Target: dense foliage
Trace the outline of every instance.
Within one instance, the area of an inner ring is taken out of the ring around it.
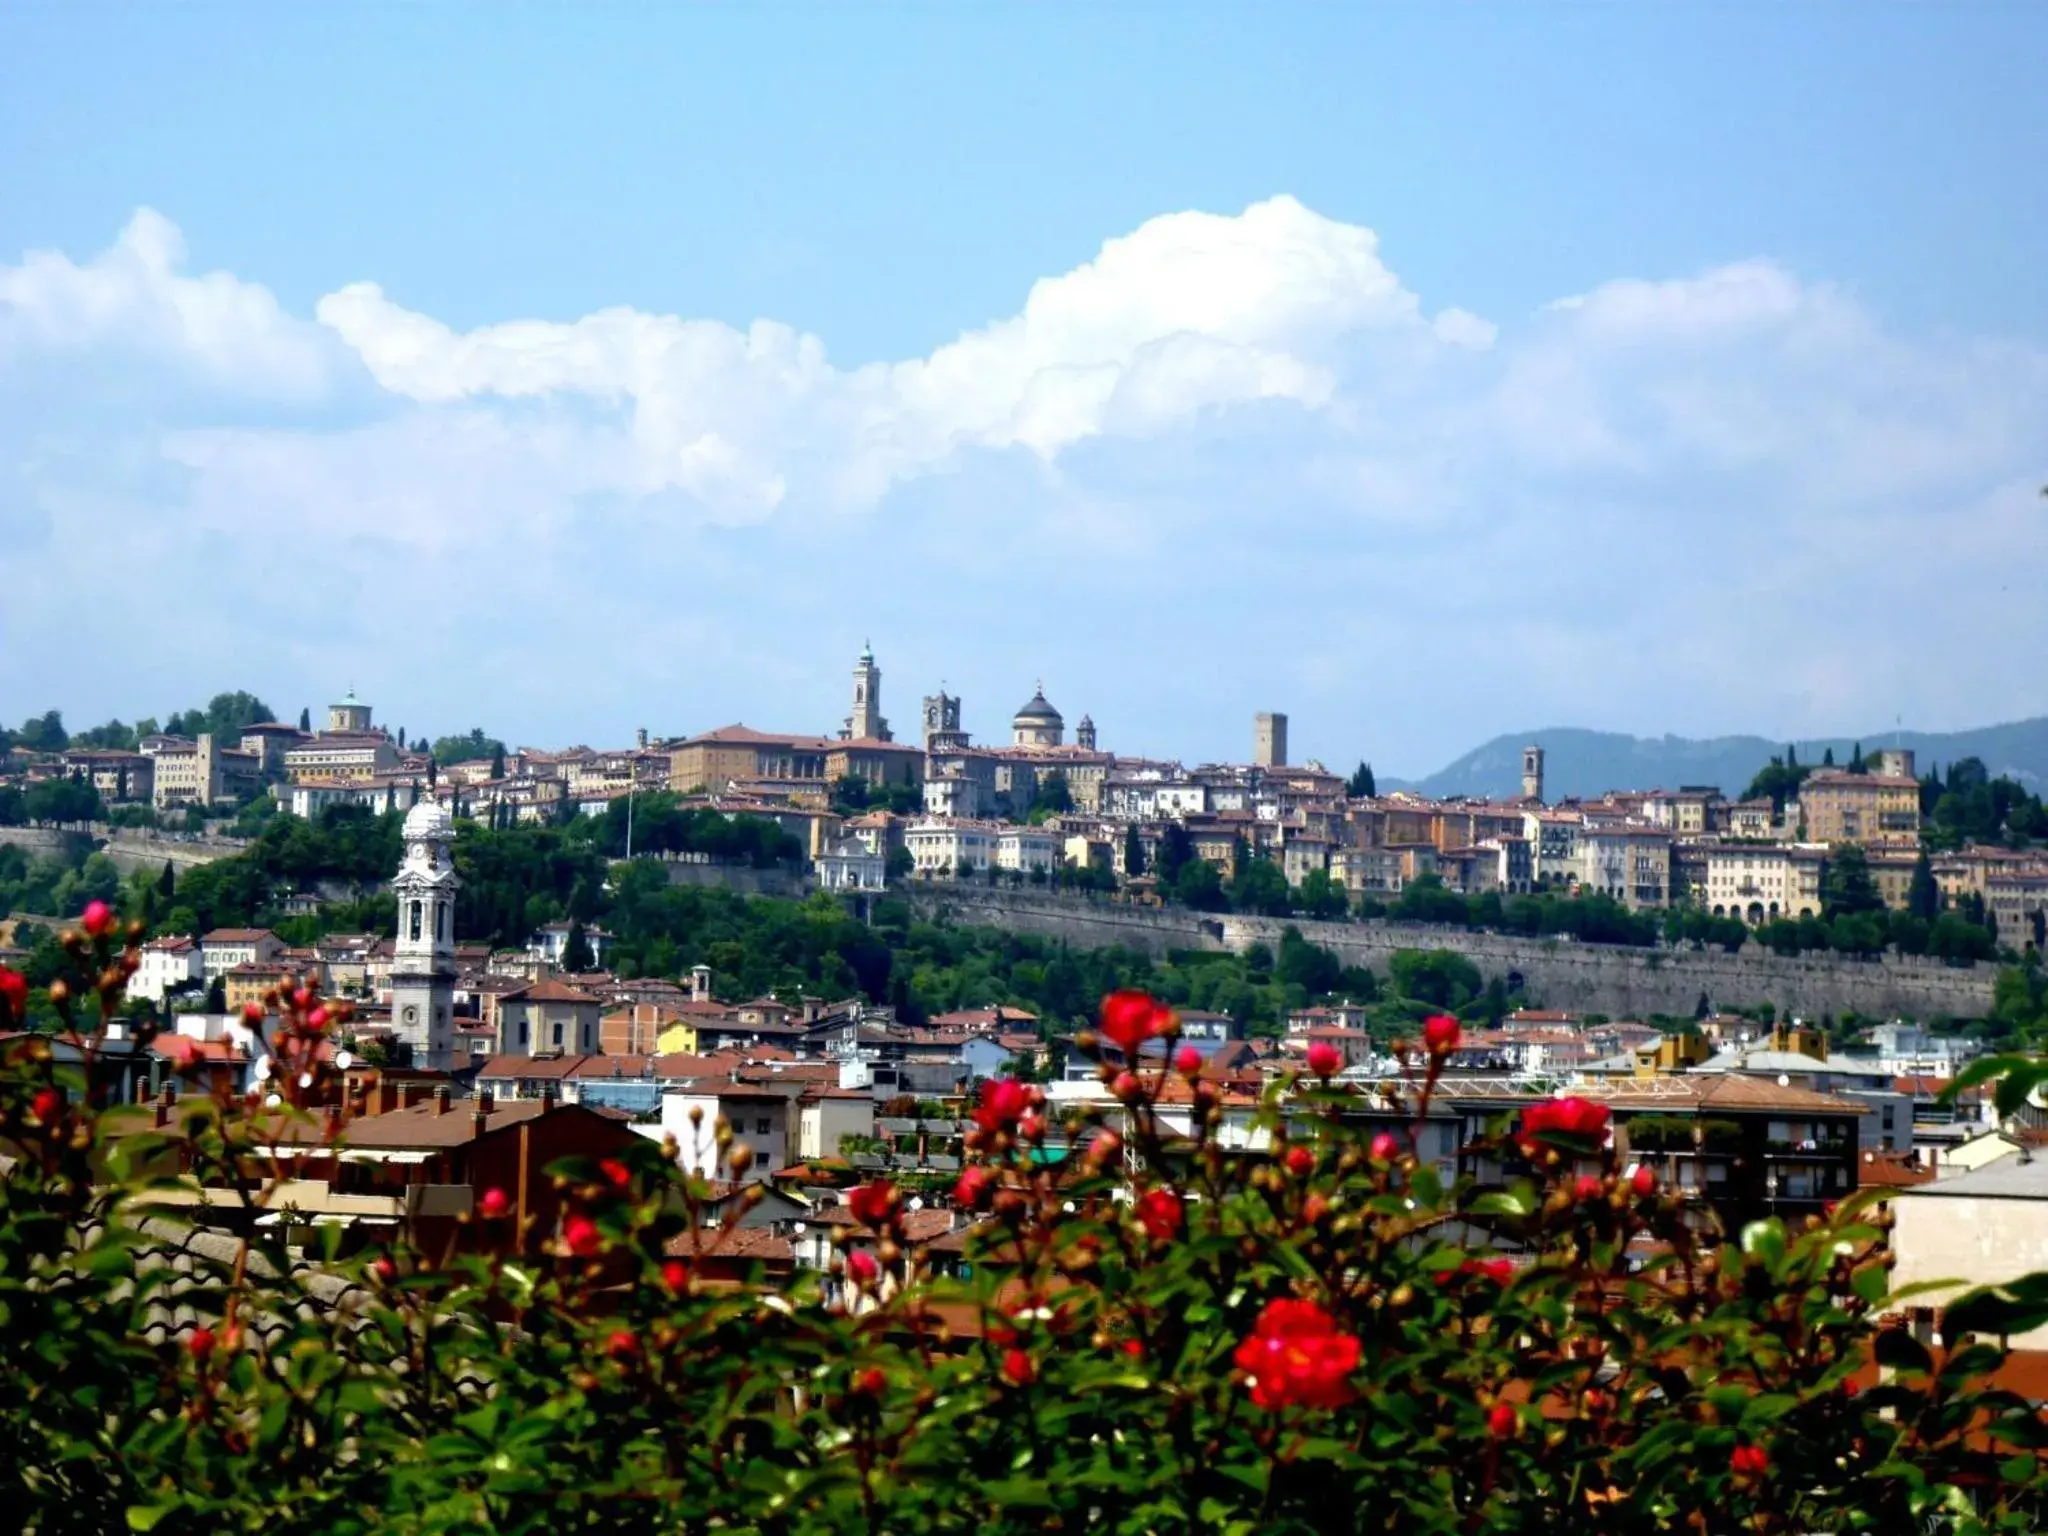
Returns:
[[[654,1146],[556,1169],[569,1205],[553,1230],[518,1229],[505,1190],[481,1189],[458,1245],[427,1253],[404,1237],[349,1255],[334,1228],[294,1254],[276,1225],[199,1243],[148,1210],[149,1163],[181,1145],[194,1174],[260,1202],[285,1171],[266,1150],[293,1115],[318,1139],[346,1141],[347,1123],[318,1111],[338,1085],[314,1050],[336,1009],[286,994],[269,1034],[280,1061],[272,1102],[188,1094],[174,1126],[116,1141],[41,1040],[14,1041],[0,1066],[0,1129],[14,1150],[0,1177],[0,1501],[34,1532],[359,1532],[1264,1533],[2022,1532],[2043,1515],[2041,1414],[1988,1382],[2002,1351],[1977,1341],[1939,1357],[1878,1318],[1888,1303],[1886,1220],[1864,1196],[1798,1227],[1762,1220],[1725,1245],[1699,1230],[1683,1197],[1616,1152],[1600,1105],[1554,1099],[1498,1134],[1506,1187],[1448,1183],[1412,1152],[1438,1066],[1458,1044],[1454,1022],[1431,1019],[1407,1137],[1362,1122],[1353,1091],[1314,1077],[1260,1107],[1256,1151],[1223,1139],[1224,1106],[1174,1067],[1114,1077],[1115,1108],[1060,1116],[1020,1082],[985,1084],[957,1203],[988,1218],[970,1241],[964,1277],[910,1237],[902,1194],[884,1182],[858,1187],[830,1275],[804,1271],[788,1290],[706,1277],[726,1230],[703,1216],[709,1191]],[[2048,1321],[2048,1283],[2030,1282],[1953,1305],[1948,1336],[1991,1338]],[[88,911],[64,1005],[90,1029],[89,999],[118,990],[126,962],[107,913]],[[1126,1051],[1175,1024],[1149,997],[1118,993],[1104,1004],[1101,1031]],[[1154,1107],[1167,1094],[1193,1107],[1183,1136]],[[0,1010],[22,990],[0,974]]]

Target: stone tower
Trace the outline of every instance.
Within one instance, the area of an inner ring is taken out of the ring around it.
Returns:
[[[923,746],[927,753],[964,749],[968,742],[967,734],[961,729],[961,699],[946,693],[943,689],[937,695],[924,697],[922,704]]]
[[[326,730],[331,733],[366,733],[372,729],[372,711],[370,706],[358,700],[351,688],[344,700],[328,705]]]
[[[1532,744],[1523,748],[1521,771],[1521,793],[1523,799],[1541,803],[1544,798],[1544,774],[1545,752],[1540,745]]]
[[[1096,729],[1091,716],[1084,714],[1077,727],[1075,735],[1075,745],[1086,751],[1097,750],[1097,740]]]
[[[882,716],[880,700],[881,675],[870,646],[865,646],[854,670],[852,712],[844,723],[841,735],[843,739],[889,741],[891,737],[886,719]]]
[[[1284,713],[1263,712],[1255,715],[1253,761],[1255,766],[1276,767],[1286,766],[1288,760],[1287,717]]]
[[[397,929],[391,978],[392,1018],[395,1034],[412,1048],[414,1065],[446,1071],[456,1065],[453,1028],[454,944],[454,901],[462,883],[452,864],[453,827],[449,813],[433,801],[421,801],[408,811],[403,824],[404,856],[391,888],[397,899]]]

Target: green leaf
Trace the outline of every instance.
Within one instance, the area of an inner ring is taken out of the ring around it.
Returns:
[[[1891,1369],[1922,1374],[1931,1371],[1933,1363],[1930,1351],[1908,1331],[1902,1328],[1888,1328],[1877,1332],[1874,1344],[1874,1353],[1878,1364]]]
[[[1776,1217],[1751,1222],[1743,1228],[1740,1239],[1740,1246],[1745,1255],[1760,1257],[1774,1269],[1782,1263],[1785,1254],[1786,1240],[1783,1223]]]
[[[126,1511],[126,1522],[129,1529],[138,1532],[152,1531],[164,1517],[175,1509],[176,1505],[164,1504],[160,1505],[130,1505]]]

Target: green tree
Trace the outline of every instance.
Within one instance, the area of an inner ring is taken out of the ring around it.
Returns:
[[[1882,911],[1883,902],[1871,876],[1865,851],[1859,844],[1840,844],[1830,851],[1822,881],[1823,910],[1830,918]]]
[[[1056,768],[1038,780],[1031,808],[1032,812],[1053,815],[1065,814],[1073,810],[1073,802],[1066,775],[1063,770]]]
[[[1925,922],[1932,922],[1941,909],[1941,894],[1931,869],[1931,862],[1927,850],[1921,849],[1916,858],[1908,889],[1907,911],[1915,918]]]
[[[310,734],[312,730],[310,712],[309,708],[302,707],[298,722],[298,728],[300,732]]]
[[[1470,959],[1453,951],[1401,949],[1389,958],[1389,973],[1398,996],[1436,1008],[1456,1010],[1478,997],[1484,987],[1484,978]]]
[[[1133,879],[1145,874],[1145,847],[1137,825],[1134,821],[1126,826],[1124,840],[1124,863],[1126,876]]]
[[[441,737],[433,741],[430,754],[433,763],[441,765],[487,759],[495,762],[500,761],[505,748],[502,742],[485,734],[480,727],[473,727],[466,735]]]
[[[1362,760],[1347,782],[1346,793],[1350,798],[1371,798],[1377,795],[1373,771],[1369,763]]]
[[[1236,911],[1275,916],[1286,916],[1292,909],[1292,893],[1281,869],[1269,859],[1261,856],[1251,856],[1240,860],[1230,884],[1230,903]]]
[[[31,752],[54,753],[64,751],[69,744],[69,737],[64,727],[60,710],[51,709],[41,716],[28,718],[16,734],[16,744],[23,749]]]
[[[1349,894],[1343,885],[1332,877],[1327,870],[1310,870],[1303,878],[1297,892],[1297,904],[1307,916],[1325,920],[1344,917],[1349,911]]]
[[[1228,903],[1219,871],[1213,863],[1198,857],[1191,857],[1179,866],[1173,878],[1173,893],[1178,901],[1194,911],[1221,911]]]
[[[492,752],[489,773],[492,781],[501,781],[505,776],[505,751],[502,743],[496,743]]]
[[[1770,798],[1777,814],[1782,815],[1787,802],[1796,797],[1800,785],[1812,770],[1797,763],[1796,750],[1789,745],[1783,758],[1775,756],[1753,778],[1743,795],[1744,799]]]
[[[1175,883],[1181,870],[1196,857],[1191,836],[1182,822],[1175,820],[1166,823],[1162,832],[1156,864],[1156,872],[1163,885]]]
[[[580,921],[572,921],[564,946],[562,964],[565,970],[574,974],[589,972],[595,968],[595,961],[585,928]]]
[[[104,811],[97,789],[89,781],[74,777],[61,777],[35,782],[25,792],[24,807],[28,820],[48,825],[70,825],[99,819]]]

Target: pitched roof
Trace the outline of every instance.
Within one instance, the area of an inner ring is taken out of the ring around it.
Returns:
[[[588,992],[564,982],[550,978],[535,982],[506,995],[504,1001],[522,1000],[542,1003],[599,1004],[600,999]]]

